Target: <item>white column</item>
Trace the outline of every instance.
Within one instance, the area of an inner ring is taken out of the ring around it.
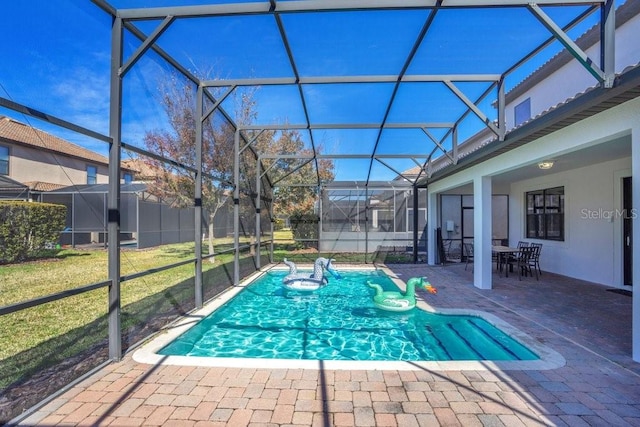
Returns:
[[[634,361],[640,362],[640,218],[639,220],[640,212],[640,126],[636,126],[632,131],[632,202],[632,213],[633,217],[632,226],[632,244],[635,249],[632,253],[632,281],[633,285],[632,318],[632,356]]]
[[[492,228],[492,186],[491,177],[487,176],[479,176],[474,178],[473,184],[474,188],[474,286],[481,289],[492,289],[492,282],[491,242]]]
[[[435,233],[438,226],[438,215],[437,213],[439,208],[437,202],[437,193],[433,193],[427,188],[427,227],[428,233],[427,240],[428,244],[427,255],[427,263],[434,266],[436,262],[437,244]]]

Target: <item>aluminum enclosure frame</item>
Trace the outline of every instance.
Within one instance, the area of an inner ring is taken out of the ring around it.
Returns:
[[[409,81],[441,81],[467,106],[467,111],[450,126],[446,137],[452,134],[455,141],[457,125],[469,114],[475,114],[501,141],[505,139],[504,78],[508,70],[500,76],[491,76],[491,87],[478,99],[470,100],[456,87],[455,80],[468,78],[483,81],[487,76],[477,75],[409,76],[406,72],[436,13],[444,8],[526,7],[553,33],[552,40],[559,40],[567,49],[594,77],[605,88],[612,87],[614,79],[614,0],[541,0],[536,3],[516,0],[356,0],[347,3],[339,0],[320,0],[250,3],[154,8],[116,9],[103,0],[91,0],[113,17],[111,41],[111,91],[110,98],[108,223],[109,247],[109,358],[119,360],[122,356],[120,313],[120,246],[118,241],[120,205],[119,195],[120,155],[122,147],[122,99],[123,79],[127,72],[147,50],[152,49],[198,86],[198,117],[206,118],[213,110],[207,113],[202,111],[203,97],[207,96],[232,123],[217,101],[206,90],[213,82],[201,82],[155,44],[157,40],[177,18],[265,14],[272,15],[278,24],[283,43],[286,48],[295,78],[281,81],[272,80],[272,84],[291,84],[297,86],[307,121],[299,127],[311,131],[315,125],[310,121],[301,85],[331,83],[364,83],[368,80],[386,81],[395,85],[381,122],[375,125],[378,133],[373,151],[369,155],[370,163],[367,180],[371,180],[371,169],[374,162],[383,159],[377,151],[383,129],[393,127],[387,120],[400,84]],[[299,75],[279,14],[327,11],[380,10],[396,10],[401,9],[425,9],[431,11],[398,76],[376,76],[330,77],[306,80]],[[599,68],[566,36],[566,31],[577,23],[578,19],[564,28],[557,27],[538,5],[561,5],[591,6],[590,11],[601,9],[601,29],[602,62]],[[234,221],[236,253],[234,271],[235,284],[239,282],[239,181],[240,129],[236,127],[234,142]],[[456,163],[458,157],[455,143],[451,153],[447,154],[442,145],[442,140],[438,141],[428,132],[428,126],[418,126],[414,124],[405,126],[422,129],[435,146],[430,153],[425,151],[426,160],[421,169],[429,175],[433,155],[439,148]],[[496,86],[498,91],[498,123],[492,123],[477,106]],[[125,61],[123,57],[123,35],[126,28],[143,42],[133,55]],[[133,24],[136,20],[163,20],[150,36],[146,36]],[[196,172],[196,220],[201,220],[201,196],[198,189],[202,182],[201,162]],[[251,85],[270,84],[267,80],[257,79],[253,81],[214,82],[231,88],[228,94],[239,85]],[[196,262],[196,270],[196,307],[202,304],[201,263]],[[318,155],[311,133],[311,145],[317,161]],[[538,47],[521,61],[528,59],[543,47]],[[197,257],[201,260],[202,254],[197,252]]]

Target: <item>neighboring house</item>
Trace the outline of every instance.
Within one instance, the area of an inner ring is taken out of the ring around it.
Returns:
[[[143,161],[139,159],[128,159],[126,160],[122,160],[121,164],[121,168],[125,169],[131,172],[133,181],[150,182],[157,178],[161,173],[153,167]]]
[[[418,250],[422,252],[426,251],[426,201],[424,189],[419,189],[418,206],[414,209],[413,189],[411,183],[399,179],[389,182],[334,182],[323,187],[321,207],[320,245],[319,250],[325,252],[373,252],[380,248],[388,247],[407,249],[413,247],[414,229],[414,212],[418,211]]]
[[[8,117],[0,117],[0,176],[24,185],[30,190],[21,194],[17,198],[29,200],[37,200],[37,194],[70,186],[108,183],[108,158],[104,156]],[[132,171],[124,167],[122,178],[125,182],[132,180]],[[5,192],[0,192],[0,198],[4,198],[1,194]]]
[[[60,203],[67,206],[66,228],[61,237],[60,243],[74,245],[95,242],[104,242],[104,235],[106,231],[106,220],[102,219],[107,209],[97,208],[98,219],[96,223],[96,205],[87,200],[86,188],[108,183],[108,158],[92,151],[8,117],[0,117],[0,199],[38,201]],[[133,170],[125,166],[122,170],[122,180],[127,183],[133,179]],[[58,192],[62,192],[68,196],[61,199]],[[122,231],[128,233],[129,239],[131,234],[127,229]]]
[[[543,270],[619,288],[632,285],[640,280],[640,257],[632,251],[635,232],[632,225],[640,206],[640,48],[640,2],[628,0],[616,10],[616,84],[610,89],[600,87],[594,78],[566,51],[559,53],[506,94],[507,133],[503,142],[486,130],[458,146],[460,155],[456,165],[446,155],[438,158],[421,184],[428,186],[430,230],[445,226],[448,219],[441,216],[447,195],[462,195],[468,198],[468,219],[476,233],[463,236],[478,245],[490,243],[495,225],[482,213],[491,212],[487,195],[508,194],[508,240],[513,247],[520,240],[543,244],[541,265]],[[490,253],[480,257],[476,248],[475,285],[491,288]],[[578,39],[577,43],[597,64],[599,57],[599,28],[593,28]],[[636,357],[640,360],[640,335]]]

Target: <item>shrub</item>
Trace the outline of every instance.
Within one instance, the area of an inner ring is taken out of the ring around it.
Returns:
[[[274,227],[274,231],[279,231],[283,229],[285,224],[284,220],[281,218],[275,218],[273,219]]]
[[[312,214],[297,214],[291,216],[290,220],[293,237],[296,241],[301,242],[306,247],[313,247],[318,238],[318,230],[319,216]],[[309,242],[310,239],[314,242]]]
[[[53,245],[58,241],[60,232],[64,229],[66,216],[66,206],[44,203],[9,201],[11,202],[0,202],[0,262],[7,263],[18,262],[45,256],[50,254]]]

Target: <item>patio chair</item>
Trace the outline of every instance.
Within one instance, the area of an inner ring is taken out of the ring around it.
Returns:
[[[492,252],[492,263],[496,263],[498,266],[499,254],[495,252]],[[500,239],[492,239],[492,246],[502,246],[502,240]]]
[[[473,262],[474,258],[474,247],[473,243],[463,243],[463,247],[464,253],[466,259],[465,266],[465,270],[467,270],[467,266],[470,261]]]
[[[520,247],[516,257],[515,258],[511,258],[509,262],[511,267],[515,265],[519,275],[519,280],[521,280],[522,276],[532,276],[535,271],[536,280],[539,280],[538,273],[535,263],[534,256],[538,248],[535,247],[525,246]]]
[[[542,274],[539,262],[541,250],[543,245],[540,243],[531,243],[530,246],[536,248],[533,261],[537,270],[539,275],[541,276]]]
[[[445,260],[446,260],[450,257],[449,256],[451,250],[452,242],[450,239],[444,239],[442,242],[445,256]]]
[[[511,272],[512,270],[513,272],[513,267],[516,263],[517,265],[518,258],[520,254],[518,253],[508,255],[507,258],[506,263]],[[520,241],[516,244],[518,249],[525,247],[529,247],[529,242],[524,241]]]

